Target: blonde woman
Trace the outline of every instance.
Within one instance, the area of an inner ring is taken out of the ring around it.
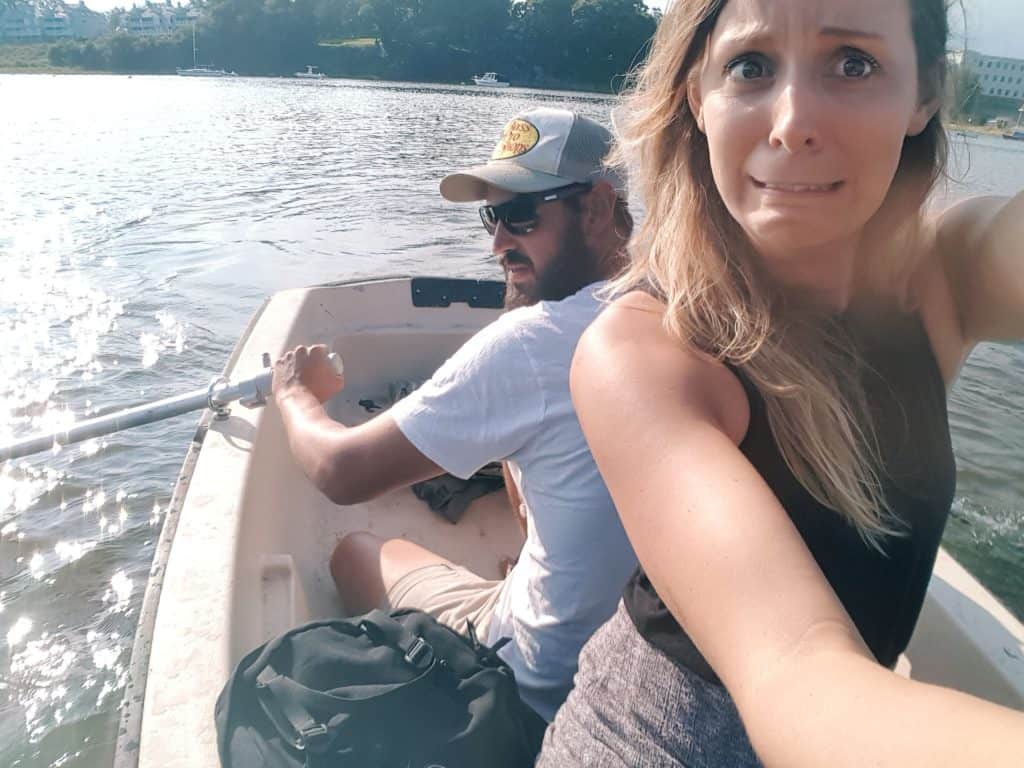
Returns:
[[[943,0],[673,0],[624,115],[621,150],[634,163],[648,215],[633,245],[634,265],[618,286],[626,290],[584,335],[575,355],[571,386],[582,426],[642,565],[616,614],[583,649],[575,688],[547,735],[540,766],[1024,766],[1024,715],[958,693],[900,678],[890,670],[912,635],[953,496],[955,476],[944,398],[961,365],[978,340],[1024,338],[1024,198],[969,200],[933,219],[922,214],[924,202],[943,169],[946,142],[938,114],[948,22]]]

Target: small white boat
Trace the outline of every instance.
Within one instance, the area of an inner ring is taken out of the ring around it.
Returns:
[[[1024,107],[1021,107],[1018,114],[1018,119],[1015,128],[1009,132],[1002,134],[1004,139],[1019,141],[1024,141],[1024,119]]]
[[[457,526],[428,510],[409,490],[398,490],[366,504],[338,507],[326,499],[304,477],[291,459],[279,413],[272,405],[255,411],[237,407],[222,421],[205,414],[189,449],[166,516],[140,615],[117,745],[115,768],[219,768],[213,714],[215,701],[232,668],[246,652],[295,624],[340,614],[341,609],[327,565],[336,537],[357,529],[410,538],[489,578],[497,578],[500,559],[518,553],[523,540],[504,493],[493,493],[476,500]],[[327,343],[345,361],[346,389],[328,404],[330,413],[350,425],[370,418],[368,400],[381,404],[393,383],[424,380],[472,334],[501,314],[502,283],[431,278],[391,278],[281,291],[262,306],[237,344],[224,373],[235,381],[260,373],[264,352],[274,357],[301,343]],[[940,553],[920,621],[900,670],[913,677],[960,689],[1024,710],[1024,627],[944,551]]]
[[[304,72],[295,72],[294,77],[302,79],[319,80],[326,79],[326,75],[316,67],[308,64]]]
[[[498,73],[494,72],[488,72],[483,75],[477,75],[472,78],[474,83],[479,86],[496,87],[509,87],[511,83]]]

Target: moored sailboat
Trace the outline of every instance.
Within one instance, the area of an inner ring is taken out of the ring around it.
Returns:
[[[176,71],[179,76],[188,77],[231,77],[238,75],[234,72],[229,72],[222,69],[215,69],[211,66],[199,65],[197,58],[196,31],[194,22],[192,28],[193,66],[190,68],[177,68]]]

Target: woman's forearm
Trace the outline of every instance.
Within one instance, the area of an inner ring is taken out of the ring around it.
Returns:
[[[896,768],[958,766],[1014,767],[1024,765],[1024,714],[964,694],[906,679],[858,654],[839,651],[797,656],[756,692],[757,701],[748,698],[741,711],[753,745],[766,766],[791,768],[827,766],[838,768],[872,766]]]

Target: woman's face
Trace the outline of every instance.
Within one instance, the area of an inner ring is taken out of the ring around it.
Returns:
[[[730,0],[718,21],[688,93],[698,124],[707,137],[714,180],[726,206],[762,254],[769,258],[796,258],[824,248],[854,244],[866,223],[879,208],[894,178],[905,136],[922,132],[934,110],[920,103],[916,55],[907,0]]]

